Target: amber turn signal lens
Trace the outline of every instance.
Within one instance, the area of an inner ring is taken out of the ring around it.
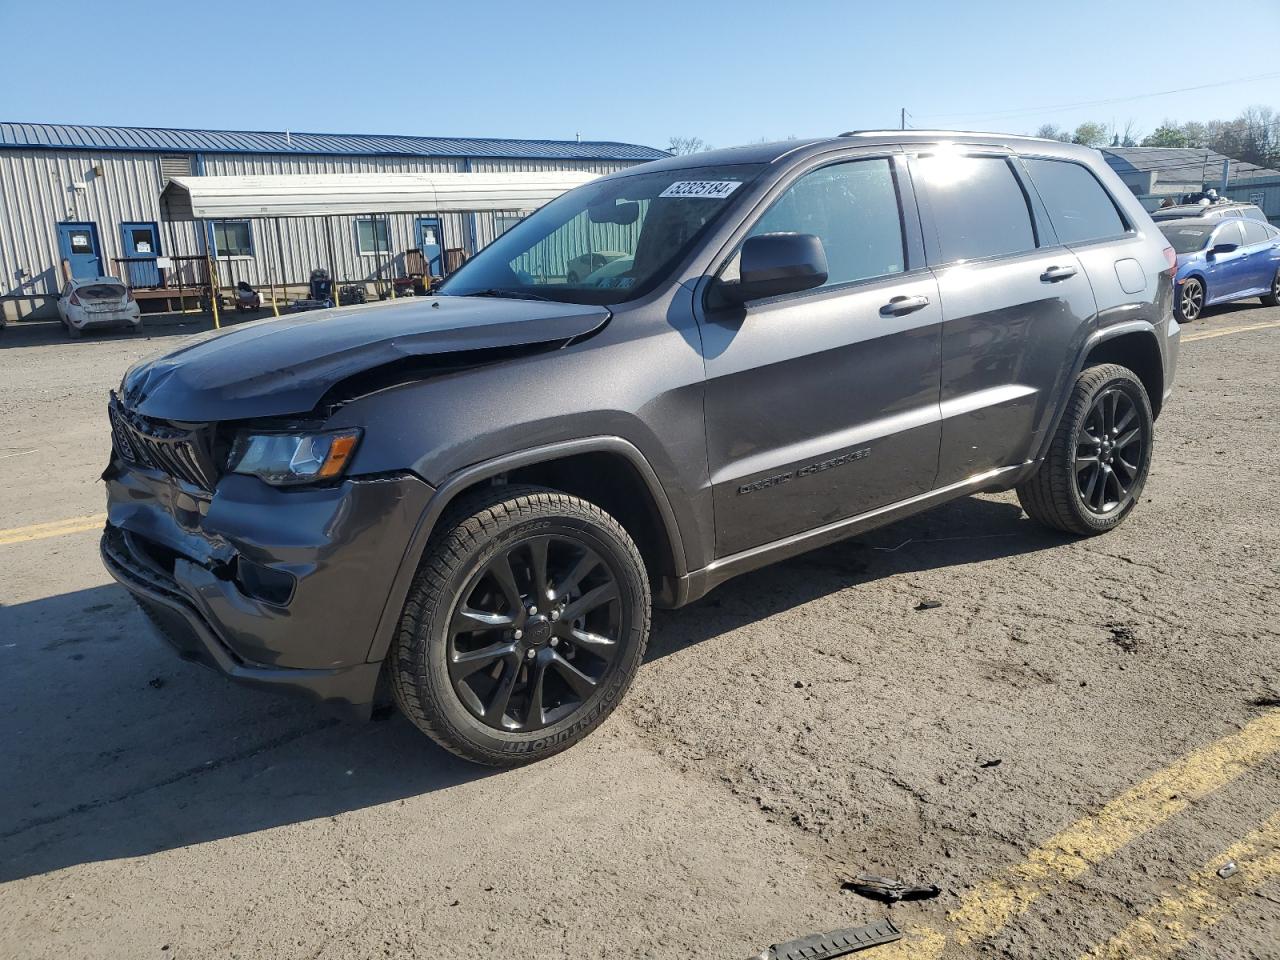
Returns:
[[[342,473],[354,451],[360,434],[354,433],[339,435],[334,437],[325,460],[317,475],[318,478],[331,478]]]

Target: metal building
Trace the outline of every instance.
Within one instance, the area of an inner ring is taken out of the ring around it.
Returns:
[[[1214,187],[1221,195],[1235,200],[1256,203],[1272,222],[1280,221],[1280,172],[1226,156],[1204,148],[1102,147],[1104,158],[1149,210],[1158,207],[1162,200]]]
[[[159,196],[171,177],[307,174],[579,171],[603,174],[668,155],[643,145],[607,142],[219,131],[13,123],[0,122],[0,307],[9,319],[48,314],[63,281],[64,263],[76,275],[116,274],[141,286],[155,279],[152,258],[215,254],[220,283],[304,282],[312,267],[332,265],[341,281],[371,281],[405,269],[405,253],[418,250],[426,262],[440,264],[448,249],[474,253],[529,211],[522,210],[445,213],[422,211],[280,221],[280,237],[264,221],[228,220],[201,223],[164,219]],[[284,250],[284,264],[276,264],[278,250]]]

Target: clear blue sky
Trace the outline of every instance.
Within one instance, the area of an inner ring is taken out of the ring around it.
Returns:
[[[806,0],[511,2],[221,0],[210,3],[0,0],[0,119],[98,124],[340,132],[609,139],[663,145],[671,135],[696,135],[719,147],[769,137],[833,134],[846,129],[897,126],[899,107],[906,106],[913,125],[1032,132],[1042,121],[1072,127],[1084,119],[1135,123],[1144,134],[1167,116],[1183,119],[1231,118],[1251,103],[1280,107],[1280,61],[1272,52],[1280,35],[1280,0],[1251,0],[1211,30],[1236,39],[1234,53],[1204,61],[1187,54],[1212,18],[1210,6],[1178,0],[959,2],[952,0],[810,2]],[[1124,98],[1263,73],[1272,78],[1206,90],[1078,107],[1062,105]]]

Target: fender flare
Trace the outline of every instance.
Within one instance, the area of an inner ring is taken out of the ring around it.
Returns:
[[[1085,340],[1078,351],[1070,372],[1058,394],[1049,427],[1042,438],[1033,462],[1038,464],[1046,456],[1066,408],[1069,397],[1076,381],[1083,369],[1088,355],[1099,345],[1115,338],[1135,333],[1142,333],[1151,337],[1163,368],[1165,361],[1165,355],[1161,347],[1158,331],[1148,320],[1130,320],[1094,330]]]
[[[608,453],[624,457],[638,473],[653,500],[672,550],[677,583],[683,580],[688,571],[681,533],[669,500],[656,472],[640,450],[627,440],[617,436],[597,436],[558,442],[509,453],[467,466],[451,474],[432,494],[418,519],[396,571],[367,656],[367,662],[382,661],[389,649],[411,586],[427,544],[442,515],[459,493],[475,484],[512,470],[570,456],[588,453]]]

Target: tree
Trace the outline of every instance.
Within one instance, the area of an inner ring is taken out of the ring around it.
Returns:
[[[1147,147],[1182,148],[1192,146],[1191,142],[1181,127],[1174,122],[1166,119],[1153,133],[1142,140],[1141,145]]]
[[[1077,127],[1072,137],[1072,142],[1095,148],[1105,146],[1110,140],[1110,134],[1106,125],[1090,121],[1086,121]]]
[[[671,136],[666,149],[673,154],[680,156],[698,153],[711,149],[710,145],[700,138],[695,136]]]
[[[1070,142],[1072,136],[1070,132],[1060,128],[1053,124],[1047,123],[1040,126],[1036,132],[1035,136],[1046,139],[1056,140],[1062,142]]]

